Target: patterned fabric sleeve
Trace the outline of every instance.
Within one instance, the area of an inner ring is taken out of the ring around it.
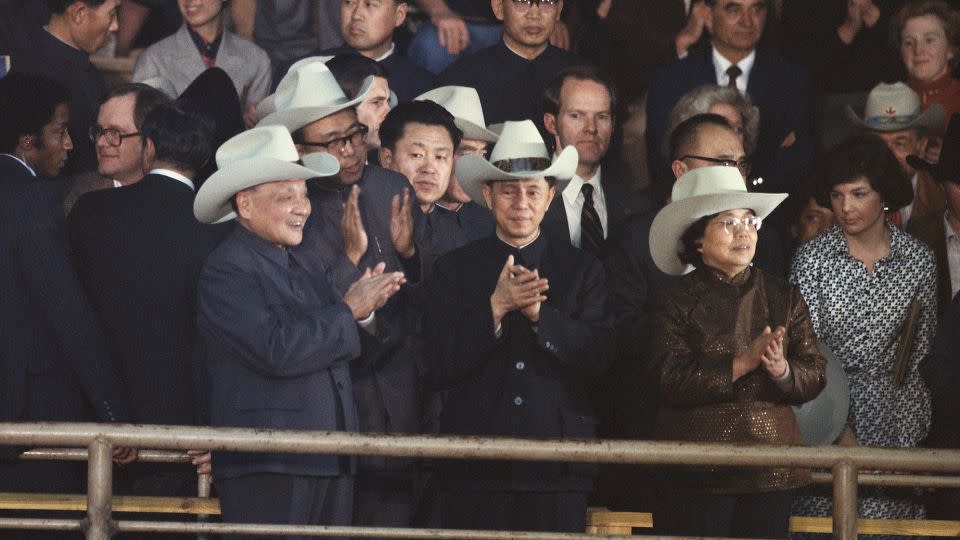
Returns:
[[[798,405],[808,401],[816,397],[826,384],[825,374],[826,364],[818,349],[816,336],[811,321],[806,304],[797,287],[791,286],[790,301],[790,316],[787,331],[787,357],[793,377],[793,388],[786,394],[787,402]]]

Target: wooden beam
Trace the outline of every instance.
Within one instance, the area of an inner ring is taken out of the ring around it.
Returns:
[[[140,496],[113,496],[112,508],[114,512],[129,512],[220,515],[219,499],[211,498],[144,497]],[[85,511],[87,507],[87,499],[85,495],[62,494],[0,493],[0,510],[42,510],[65,511]]]

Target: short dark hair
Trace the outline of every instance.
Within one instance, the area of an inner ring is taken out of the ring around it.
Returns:
[[[178,104],[170,102],[157,105],[147,115],[140,130],[142,139],[152,141],[156,151],[155,159],[174,164],[181,168],[195,172],[199,171],[210,159],[213,152],[211,145],[213,129],[212,123],[205,117],[197,113],[184,111]]]
[[[818,203],[831,209],[830,194],[835,185],[850,182],[861,177],[865,177],[873,189],[878,192],[885,205],[892,211],[899,209],[911,203],[914,196],[912,185],[900,166],[895,156],[880,137],[869,133],[861,133],[845,139],[830,150],[825,158],[817,198]]]
[[[0,152],[14,154],[21,136],[28,135],[40,136],[43,126],[51,122],[57,106],[61,104],[68,104],[70,100],[69,92],[66,87],[55,81],[41,76],[21,73],[15,71],[0,79],[0,135]]]
[[[65,12],[69,6],[73,4],[77,1],[79,1],[91,7],[98,7],[103,4],[106,0],[47,0],[48,9],[51,14],[61,14]]]
[[[686,153],[688,148],[695,143],[702,126],[711,125],[726,128],[736,135],[727,119],[720,115],[712,113],[704,113],[695,115],[678,124],[669,135],[669,159],[676,160]]]
[[[104,95],[100,102],[100,106],[111,99],[128,95],[135,95],[135,100],[133,116],[134,124],[138,130],[140,130],[147,115],[157,106],[161,104],[171,102],[170,98],[160,90],[142,83],[125,83],[115,88]]]
[[[703,266],[702,254],[699,250],[704,245],[702,241],[708,225],[718,214],[712,214],[700,218],[689,226],[681,236],[681,248],[678,252],[678,257],[682,263],[692,265],[699,268]]]
[[[455,150],[462,140],[462,132],[455,124],[453,115],[434,101],[413,101],[400,104],[389,112],[380,126],[379,134],[382,147],[394,150],[397,142],[402,138],[407,124],[414,123],[424,124],[430,126],[438,126],[444,128],[450,136]]]
[[[376,76],[388,78],[388,74],[385,68],[376,61],[358,54],[348,54],[338,55],[326,62],[327,66],[348,98],[353,99],[358,95],[365,79],[369,76]]]
[[[562,88],[567,79],[586,80],[595,82],[605,87],[610,96],[610,109],[612,114],[617,109],[617,97],[616,86],[606,72],[594,65],[585,64],[571,66],[563,69],[558,74],[548,85],[545,89],[542,98],[542,108],[544,113],[555,115],[559,113]]]

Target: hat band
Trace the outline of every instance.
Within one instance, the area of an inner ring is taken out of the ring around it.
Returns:
[[[525,158],[516,158],[499,160],[492,162],[493,165],[504,172],[512,173],[516,172],[520,173],[525,172],[539,172],[548,169],[552,163],[550,159],[546,158],[530,157]]]
[[[918,118],[919,114],[913,114],[911,115],[889,116],[875,116],[867,118],[866,123],[871,126],[898,125],[906,125],[911,123]]]

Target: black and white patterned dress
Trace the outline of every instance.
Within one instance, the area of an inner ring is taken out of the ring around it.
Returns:
[[[885,223],[891,235],[891,253],[876,262],[871,274],[862,262],[850,254],[841,227],[837,225],[799,248],[791,267],[790,280],[798,286],[807,304],[816,335],[841,361],[849,380],[850,404],[848,422],[860,445],[887,447],[915,447],[926,435],[930,427],[931,403],[929,392],[919,373],[919,364],[930,352],[936,329],[936,272],[934,255],[928,247],[890,223]],[[910,492],[860,488],[860,517],[881,519],[922,519],[925,514],[923,507],[909,499]],[[892,376],[898,333],[914,297],[921,301],[921,313],[906,378],[902,387],[895,386]],[[793,514],[802,515],[830,515],[830,500],[825,497],[799,497]]]

